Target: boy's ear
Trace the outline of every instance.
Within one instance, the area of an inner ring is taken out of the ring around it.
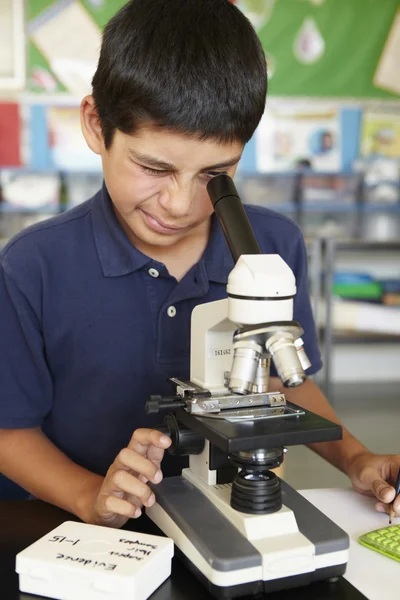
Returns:
[[[104,149],[104,142],[99,119],[93,96],[89,95],[84,97],[81,103],[80,110],[80,114],[81,126],[84,137],[90,149],[97,154],[101,154]]]

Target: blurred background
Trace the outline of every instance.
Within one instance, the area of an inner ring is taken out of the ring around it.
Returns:
[[[256,29],[266,53],[270,77],[269,96],[265,114],[241,161],[236,182],[244,202],[267,206],[298,222],[305,236],[309,257],[310,290],[325,368],[315,377],[349,427],[374,451],[399,452],[397,430],[400,414],[400,15],[399,0],[236,0],[235,4],[246,14]],[[87,148],[80,131],[79,102],[90,90],[90,82],[96,65],[103,26],[125,2],[121,0],[0,0],[0,247],[24,227],[69,209],[92,196],[102,183],[100,159]],[[288,477],[296,487],[316,487],[345,482],[332,468],[326,469],[302,454],[308,449],[293,450],[300,460],[288,461]]]

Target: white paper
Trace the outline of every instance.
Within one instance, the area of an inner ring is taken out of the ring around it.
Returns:
[[[373,82],[375,86],[385,89],[397,94],[400,94],[400,70],[399,66],[400,48],[400,9],[396,15],[383,51],[374,76]]]
[[[388,526],[388,515],[376,512],[374,507],[376,500],[357,493],[350,489],[319,489],[315,490],[306,490],[299,492],[335,523],[350,535],[350,555],[347,570],[344,576],[349,582],[370,600],[399,600],[399,586],[400,564],[394,560],[362,546],[357,541],[360,536],[373,530]]]

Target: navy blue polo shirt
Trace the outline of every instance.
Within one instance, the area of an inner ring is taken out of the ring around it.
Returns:
[[[75,462],[99,474],[104,474],[121,449],[126,446],[137,427],[160,425],[160,418],[146,415],[143,407],[149,394],[170,394],[172,390],[168,377],[189,378],[190,322],[192,310],[197,304],[225,298],[228,274],[233,267],[233,261],[216,218],[212,217],[211,235],[204,255],[178,283],[163,264],[148,257],[131,245],[116,219],[107,190],[104,186],[92,199],[68,212],[22,231],[0,253],[0,428],[31,428],[40,426],[53,443]],[[307,264],[304,244],[300,229],[288,219],[265,208],[249,206],[246,210],[262,252],[280,254],[293,270],[297,283],[294,316],[304,328],[305,347],[312,364],[309,375],[320,369],[321,364],[307,288]],[[183,464],[173,457],[167,457],[163,466],[165,475],[176,473]]]

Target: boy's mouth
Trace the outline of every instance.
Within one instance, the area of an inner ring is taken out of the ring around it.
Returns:
[[[175,234],[178,232],[183,230],[185,228],[173,226],[163,222],[157,217],[155,217],[149,213],[140,208],[144,220],[147,226],[153,230],[158,232],[170,234]]]

